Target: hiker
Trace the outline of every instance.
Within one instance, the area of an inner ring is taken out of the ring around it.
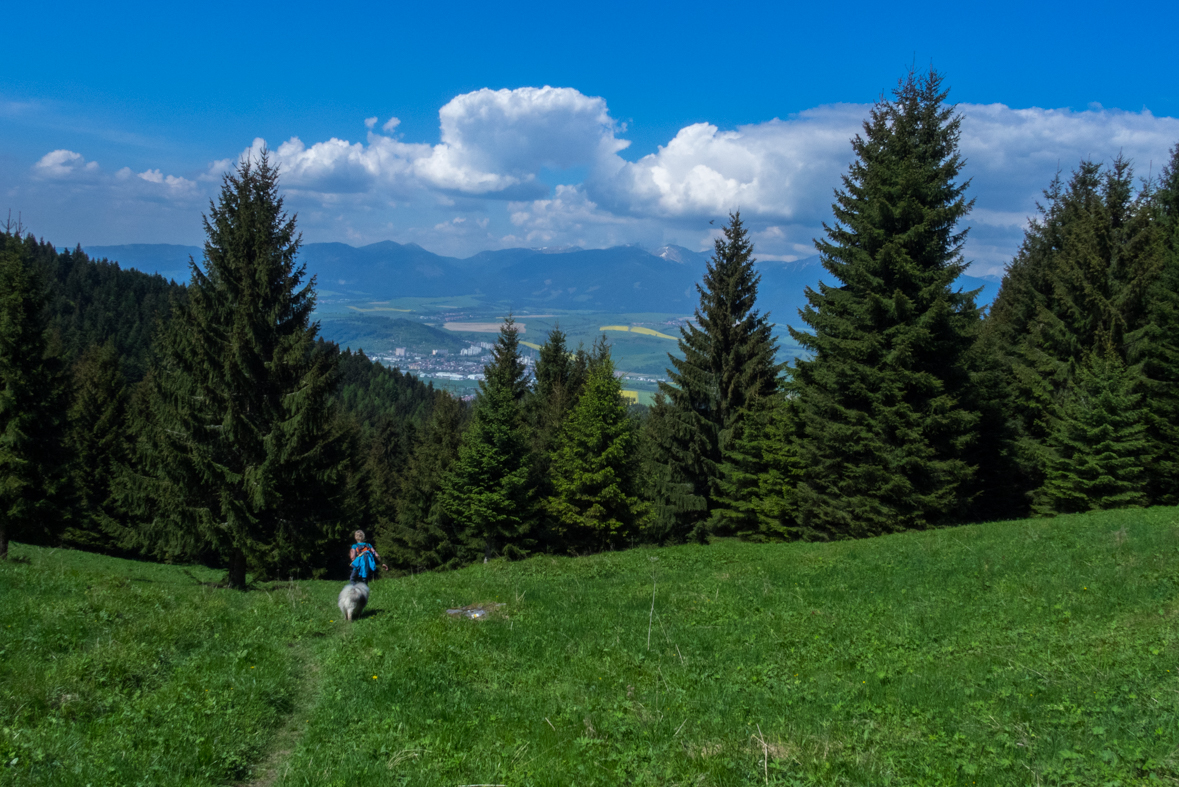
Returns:
[[[361,530],[356,530],[353,535],[356,543],[350,548],[350,560],[351,568],[350,583],[354,585],[359,581],[367,583],[371,577],[375,577],[378,562],[383,570],[388,571],[388,566],[382,562],[380,557],[373,546],[365,542],[365,533]]]

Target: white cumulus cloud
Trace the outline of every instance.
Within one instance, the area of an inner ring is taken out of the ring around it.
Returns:
[[[653,216],[717,216],[736,209],[751,217],[794,219],[804,216],[817,217],[816,197],[831,190],[850,157],[849,139],[863,118],[863,106],[840,105],[810,110],[786,121],[776,120],[725,131],[705,122],[685,127],[667,145],[635,162],[622,162],[611,180],[592,184],[608,197],[602,201],[616,208]]]
[[[474,194],[486,194],[536,182],[536,175],[543,169],[563,170],[600,163],[630,144],[614,136],[617,128],[602,98],[585,96],[575,89],[546,87],[509,90],[482,90],[456,97],[440,110],[441,143],[433,148],[431,155],[416,162],[416,170],[423,179],[439,187]]]
[[[418,242],[433,250],[464,256],[498,244],[606,246],[619,243],[678,244],[708,250],[717,226],[708,224],[739,208],[753,233],[760,259],[793,259],[814,254],[813,241],[830,218],[833,195],[853,158],[851,139],[861,132],[869,105],[833,104],[733,129],[702,122],[684,127],[654,152],[628,161],[624,125],[612,118],[605,99],[567,88],[545,86],[498,90],[484,89],[457,96],[440,108],[438,138],[423,142],[403,141],[398,118],[364,117],[366,135],[360,140],[337,138],[305,142],[294,135],[270,151],[309,238],[363,242],[390,238]],[[1059,169],[1065,177],[1083,158],[1107,162],[1120,153],[1134,162],[1137,175],[1158,174],[1179,138],[1179,119],[1094,107],[1082,111],[962,104],[961,150],[975,203],[966,253],[980,273],[998,273],[1014,253],[1037,200]],[[267,143],[259,137],[239,157],[221,159],[174,176],[154,166],[138,173],[126,167],[109,176],[79,153],[63,149],[50,151],[31,167],[31,178],[46,194],[85,181],[88,190],[106,183],[114,205],[120,199],[174,203],[176,211],[214,195],[215,183],[241,156],[256,157]]]
[[[87,162],[82,154],[70,150],[58,149],[45,154],[33,167],[34,173],[39,177],[55,179],[67,179],[93,175],[99,170],[99,165],[93,161]]]
[[[549,189],[536,179],[543,169],[562,170],[604,164],[630,143],[615,136],[617,129],[603,98],[585,96],[575,89],[546,87],[509,90],[480,90],[454,98],[440,109],[440,142],[434,145],[405,143],[391,136],[401,122],[394,116],[381,127],[387,134],[373,133],[377,120],[369,117],[364,123],[370,130],[364,142],[334,138],[308,145],[294,136],[274,150],[288,186],[311,191],[352,193],[381,187],[398,190],[425,189],[477,196],[543,196]],[[256,155],[265,142],[259,138],[244,155]]]
[[[158,169],[150,169],[137,174],[138,178],[149,183],[165,186],[170,190],[176,192],[191,192],[195,190],[196,186],[195,182],[182,177],[171,175],[165,175]]]

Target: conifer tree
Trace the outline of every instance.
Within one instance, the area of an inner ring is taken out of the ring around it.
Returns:
[[[511,559],[526,556],[535,546],[535,501],[530,478],[530,455],[522,403],[526,391],[525,366],[519,352],[517,331],[510,315],[502,327],[476,401],[472,422],[466,433],[457,459],[444,485],[443,504],[448,516],[464,526],[463,538],[468,548],[482,550],[485,562],[497,554]]]
[[[49,333],[45,288],[32,269],[29,251],[37,245],[31,235],[25,240],[9,226],[0,235],[0,560],[7,558],[9,539],[42,544],[55,540],[68,523],[75,499],[69,486],[70,453],[67,446],[68,412],[68,382],[58,347]]]
[[[781,393],[762,400],[748,410],[742,431],[723,466],[718,486],[722,497],[729,508],[733,534],[745,540],[762,542],[806,537],[807,533],[797,523],[797,485],[803,473],[797,456],[797,428],[796,403]]]
[[[1163,171],[1157,191],[1152,196],[1151,217],[1158,234],[1160,270],[1149,291],[1146,316],[1141,327],[1129,337],[1130,359],[1141,368],[1144,397],[1144,420],[1153,461],[1148,473],[1148,493],[1151,503],[1171,505],[1179,503],[1179,144],[1172,148],[1170,162]]]
[[[727,503],[719,488],[723,464],[740,438],[742,425],[752,404],[773,395],[777,387],[776,347],[767,316],[754,309],[760,275],[755,272],[752,243],[738,213],[731,214],[729,222],[717,240],[702,283],[696,286],[701,299],[692,322],[682,327],[679,348],[682,358],[669,355],[673,368],[668,369],[669,383],[662,383],[651,417],[650,437],[655,440],[662,467],[656,469],[651,480],[655,488],[656,528],[675,540],[690,538],[703,541],[709,532],[730,533],[742,514]]]
[[[976,338],[979,315],[973,296],[952,287],[966,266],[960,253],[966,232],[957,227],[972,205],[963,197],[968,184],[957,180],[963,164],[958,152],[961,118],[945,101],[942,76],[932,70],[923,75],[910,71],[899,83],[892,100],[880,99],[852,144],[856,157],[833,204],[835,223],[825,226],[826,239],[816,241],[825,270],[838,281],[809,291],[802,317],[813,332],[790,331],[812,357],[797,361],[792,387],[797,398],[802,431],[798,458],[806,472],[798,487],[801,525],[827,537],[860,537],[952,521],[965,516],[973,470],[963,457],[974,438],[978,416],[967,404],[970,374],[966,358]]]
[[[576,551],[587,548],[596,551],[619,546],[635,534],[645,514],[646,507],[635,492],[637,465],[635,430],[630,421],[608,348],[603,339],[600,350],[594,353],[583,391],[561,429],[552,460],[552,494],[543,504],[551,519],[556,543],[564,550]]]
[[[220,195],[205,219],[205,267],[190,262],[192,276],[184,303],[178,303],[159,345],[161,361],[152,376],[151,417],[139,438],[143,514],[150,524],[145,535],[155,551],[174,557],[214,552],[227,566],[230,587],[245,588],[247,568],[264,576],[284,576],[304,569],[322,551],[326,540],[339,538],[351,525],[341,499],[349,479],[344,437],[334,422],[331,402],[336,354],[315,349],[318,324],[309,320],[315,304],[314,280],[305,281],[305,269],[295,259],[301,241],[278,193],[278,173],[265,151],[257,161],[243,160],[224,178]]]
[[[1103,352],[1094,352],[1088,355],[1077,372],[1075,382],[1067,392],[1046,442],[1046,481],[1034,496],[1034,510],[1041,516],[1144,505],[1148,445],[1142,420],[1141,395],[1133,392],[1133,378],[1115,352],[1108,348]]]
[[[527,408],[537,444],[537,453],[543,453],[547,451],[553,437],[560,429],[566,417],[576,402],[587,373],[588,357],[582,349],[572,352],[567,347],[565,333],[557,326],[550,331],[545,343],[540,349],[535,369],[535,382],[533,390],[527,400]]]
[[[131,457],[126,419],[129,396],[114,342],[109,340],[100,345],[94,344],[84,352],[75,365],[73,402],[70,412],[70,438],[77,458],[72,479],[79,496],[79,512],[76,523],[64,535],[65,541],[73,546],[94,551],[117,552],[122,541],[122,512],[117,500],[118,480]]]
[[[524,408],[530,436],[532,484],[539,502],[552,495],[551,461],[555,442],[565,421],[576,402],[586,378],[588,355],[580,347],[575,353],[568,351],[565,333],[558,326],[551,330],[539,351],[535,371],[535,384],[525,398]],[[556,534],[548,520],[539,523],[541,536],[548,537]],[[542,506],[538,511],[543,520],[546,515]]]
[[[1150,333],[1147,295],[1158,278],[1162,258],[1159,232],[1153,219],[1152,198],[1147,189],[1135,197],[1131,164],[1119,156],[1105,172],[1100,164],[1083,161],[1065,185],[1057,178],[1046,191],[1039,217],[1030,224],[1019,252],[1010,266],[985,324],[984,342],[1007,376],[1016,437],[1015,456],[1026,495],[1046,481],[1047,441],[1060,415],[1058,408],[1074,383],[1077,372],[1091,353],[1115,352],[1120,359],[1133,361],[1136,347],[1144,353]]]
[[[395,522],[384,539],[378,545],[382,555],[399,568],[408,571],[455,568],[475,561],[476,553],[465,540],[462,528],[449,514],[443,504],[444,483],[458,456],[467,415],[466,409],[461,402],[444,392],[439,392],[429,418],[413,447],[401,482]]]

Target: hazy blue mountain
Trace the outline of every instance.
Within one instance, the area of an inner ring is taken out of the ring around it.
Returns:
[[[471,272],[479,283],[482,296],[494,300],[554,308],[628,312],[639,311],[683,312],[690,309],[695,301],[693,286],[704,268],[672,263],[638,247],[624,246],[607,249],[589,250],[578,249],[560,253],[530,252],[524,249],[510,255],[497,255],[497,268]]]
[[[190,258],[200,261],[203,257],[203,247],[168,244],[127,244],[112,246],[94,246],[84,247],[85,254],[96,260],[105,258],[119,263],[122,268],[132,268],[148,274],[159,274],[164,277],[185,284],[190,278],[189,262]]]
[[[755,266],[762,277],[759,287],[759,308],[770,312],[772,320],[776,323],[789,325],[797,329],[805,328],[798,311],[807,305],[805,292],[808,287],[817,290],[820,281],[834,282],[834,278],[822,266],[818,254],[793,262],[762,261]],[[976,301],[982,305],[989,305],[998,293],[1000,281],[963,275],[956,281],[956,288],[967,291],[981,289]]]
[[[434,254],[415,244],[399,244],[389,240],[357,248],[341,243],[308,243],[301,248],[300,259],[306,266],[309,274],[316,275],[319,289],[348,293],[361,294],[380,299],[409,296],[426,297],[442,297],[466,293],[458,291],[467,279],[458,266],[459,260]]]
[[[299,258],[317,278],[319,289],[378,301],[398,297],[444,297],[473,294],[508,307],[576,309],[593,311],[690,313],[699,301],[696,289],[710,255],[677,246],[666,246],[651,252],[632,245],[590,250],[575,248],[531,249],[521,248],[487,251],[462,259],[433,254],[417,245],[386,241],[357,248],[341,243],[311,243],[304,246]],[[801,326],[797,311],[805,305],[805,289],[830,278],[815,256],[794,262],[762,261],[757,267],[762,276],[759,304],[775,322]],[[87,254],[119,261],[124,266],[186,280],[188,255],[199,259],[202,251],[196,247],[139,244],[124,246],[88,247]],[[988,305],[997,293],[999,282],[964,276],[958,282],[963,289],[982,288],[980,302]]]

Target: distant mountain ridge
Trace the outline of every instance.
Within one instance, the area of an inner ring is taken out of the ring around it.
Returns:
[[[303,246],[300,259],[317,279],[320,292],[378,300],[402,297],[444,297],[472,295],[513,308],[552,308],[594,311],[691,313],[698,304],[695,284],[700,281],[710,255],[670,244],[650,252],[637,246],[620,246],[603,249],[560,248],[488,250],[463,259],[434,254],[416,244],[384,241],[360,247],[339,243],[310,243]],[[762,277],[759,293],[759,306],[778,322],[799,326],[798,309],[805,305],[805,288],[817,286],[820,279],[830,280],[815,255],[795,262],[760,261],[756,266]],[[90,257],[114,259],[124,266],[186,282],[188,257],[199,260],[204,253],[200,247],[159,244],[85,247]],[[998,292],[998,281],[962,275],[957,284],[965,290],[982,289],[978,302],[987,306]]]

